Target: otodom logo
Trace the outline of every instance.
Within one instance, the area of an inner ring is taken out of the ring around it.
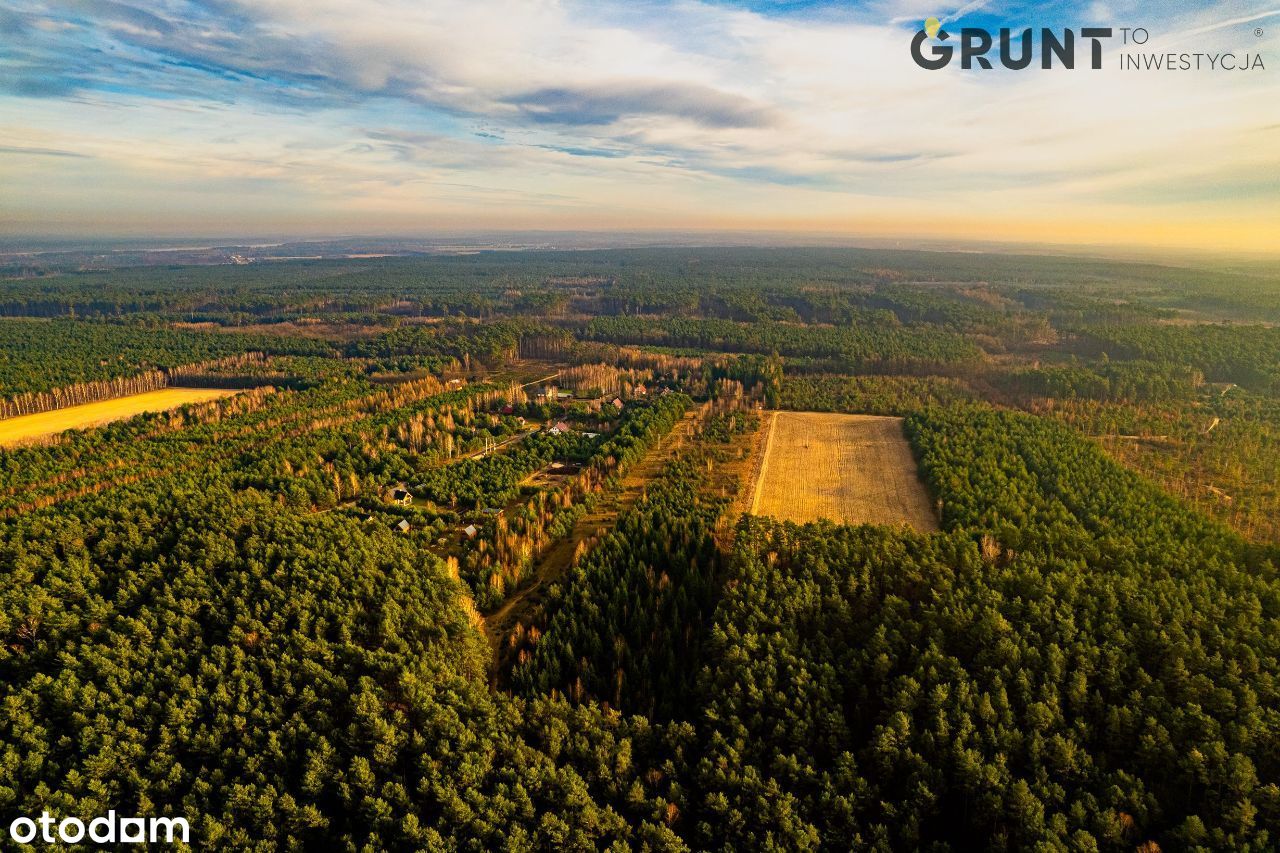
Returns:
[[[1038,35],[1038,48],[1031,28],[1025,28],[1015,37],[1010,27],[999,30],[998,62],[1009,70],[1019,70],[1031,66],[1035,52],[1039,52],[1041,68],[1048,69],[1055,67],[1055,63],[1069,69],[1076,68],[1077,33],[1070,29],[1057,33],[1047,28],[1040,28]],[[930,17],[912,39],[911,52],[915,63],[926,70],[941,70],[950,64],[956,51],[949,32],[942,28],[942,23],[937,17]],[[961,68],[968,69],[976,67],[991,70],[994,66],[990,55],[996,39],[987,29],[964,27],[959,32],[959,48]],[[1111,28],[1087,27],[1079,30],[1079,40],[1090,42],[1090,67],[1095,70],[1102,68],[1103,40],[1114,36]],[[930,40],[938,42],[929,46],[929,55],[925,56],[925,43]]]

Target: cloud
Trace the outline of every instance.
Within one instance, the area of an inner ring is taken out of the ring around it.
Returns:
[[[773,110],[747,98],[706,87],[659,83],[630,82],[622,84],[605,84],[592,89],[549,88],[515,95],[508,100],[537,122],[571,125],[606,125],[615,123],[624,117],[663,116],[688,120],[703,127],[718,129],[767,127],[777,119]]]
[[[905,46],[925,15],[948,11],[930,0],[889,0],[806,9],[797,4],[677,2],[602,0],[381,0],[158,0],[148,3],[49,0],[19,13],[0,10],[0,31],[23,33],[8,42],[0,140],[16,147],[86,153],[103,176],[113,171],[125,198],[165,197],[164,210],[199,204],[179,194],[203,182],[244,192],[244,204],[372,221],[478,221],[578,215],[582,221],[702,221],[729,216],[771,222],[786,217],[845,222],[890,210],[905,220],[952,208],[976,222],[1015,210],[1029,219],[1064,214],[1097,218],[1123,198],[1125,185],[1163,187],[1162,209],[1185,187],[1187,203],[1206,194],[1192,179],[1204,162],[1274,169],[1278,156],[1256,130],[1278,121],[1275,75],[1125,75],[1111,62],[1100,72],[928,72],[913,66]],[[1203,46],[1254,47],[1251,22],[1275,4],[1235,0],[1170,16],[1140,12],[1155,41],[1181,33]],[[976,0],[951,14],[1017,22],[1103,13],[1099,4],[987,3]],[[73,201],[79,175],[54,156],[40,175]],[[1115,26],[1131,23],[1133,3],[1106,2]],[[21,204],[43,204],[37,192]]]
[[[64,157],[75,158],[85,158],[89,156],[80,152],[33,147],[0,145],[0,154],[7,154],[27,156]]]

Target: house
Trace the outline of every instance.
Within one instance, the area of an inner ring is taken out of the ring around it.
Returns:
[[[405,487],[398,487],[392,490],[392,501],[405,506],[411,505],[413,498],[411,493]]]
[[[570,426],[564,421],[558,421],[552,429],[554,435],[571,431]]]
[[[502,414],[506,415],[510,415],[514,413],[514,407],[511,405],[505,405],[500,410]]]
[[[586,438],[590,439],[594,439],[599,437],[600,433],[596,432],[584,432],[583,434]]]
[[[394,525],[394,529],[402,533],[408,533],[411,529],[411,525],[407,520],[401,519]]]
[[[620,398],[615,397],[612,402],[613,407],[620,412],[624,408],[624,404]]]
[[[562,431],[556,426],[552,426],[547,428],[547,432],[552,435],[560,435]]]
[[[474,524],[469,524],[461,531],[468,540],[475,538],[478,532],[478,528]]]
[[[633,390],[634,395],[639,396],[644,396],[648,393],[646,387],[642,384],[638,384]]]

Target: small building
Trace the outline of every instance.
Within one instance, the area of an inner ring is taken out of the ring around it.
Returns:
[[[392,501],[405,506],[412,505],[413,495],[404,487],[398,487],[392,490]]]
[[[502,414],[506,415],[510,415],[514,413],[514,407],[511,405],[505,405],[500,410]]]
[[[401,519],[394,525],[394,529],[402,533],[408,533],[411,529],[411,525],[407,520]]]
[[[573,398],[573,393],[568,391],[561,391],[556,394],[558,400],[568,400]]]
[[[634,395],[639,396],[644,396],[648,393],[646,388],[644,384],[637,384],[633,390]]]
[[[596,432],[584,432],[583,434],[586,438],[590,439],[594,439],[599,437],[600,433]]]
[[[462,531],[463,535],[469,540],[475,538],[478,533],[478,528],[473,524],[468,524]]]
[[[611,403],[616,410],[620,411],[624,408],[624,404],[620,398],[615,397]]]
[[[553,429],[560,433],[569,432],[571,428],[565,421],[559,421],[554,425]]]
[[[516,419],[518,425],[522,427],[526,425],[526,419],[519,415]]]

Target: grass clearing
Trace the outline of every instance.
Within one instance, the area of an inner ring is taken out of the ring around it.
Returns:
[[[149,392],[50,411],[0,420],[0,447],[13,447],[72,429],[85,429],[128,418],[147,412],[161,412],[185,405],[223,398],[239,393],[235,390],[170,387]]]
[[[919,532],[931,532],[939,529],[932,505],[903,432],[901,418],[878,416],[785,411],[772,413],[751,505],[751,513],[802,523],[824,518],[841,523],[907,524]]]

